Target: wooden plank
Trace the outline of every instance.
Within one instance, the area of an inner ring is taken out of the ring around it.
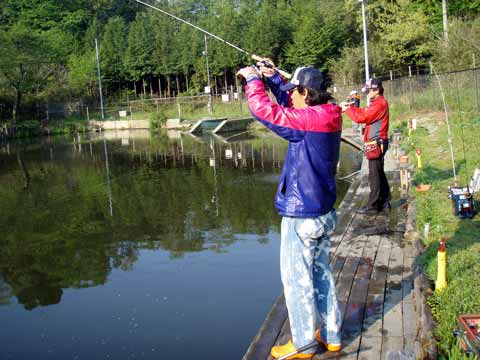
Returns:
[[[380,360],[381,358],[382,336],[362,336],[360,346],[358,357],[358,360]]]
[[[358,237],[353,236],[354,228],[360,225],[363,220],[363,216],[355,213],[352,217],[352,221],[349,227],[347,228],[342,241],[338,248],[337,248],[332,260],[333,265],[332,270],[334,278],[338,282],[340,274],[344,267],[346,263],[347,257],[351,257],[352,253],[352,248],[354,247],[359,248],[359,238],[366,240],[364,238]],[[348,270],[351,271],[351,269]]]
[[[291,335],[290,326],[288,318],[287,318],[282,327],[281,326],[280,334],[274,344],[275,345],[282,345],[286,343],[291,339]],[[268,360],[274,360],[269,351],[269,353],[267,359]]]
[[[382,340],[382,350],[381,359],[397,359],[399,358],[394,356],[403,350],[403,337],[401,336],[384,336]]]
[[[349,339],[353,339],[349,345],[348,355],[341,358],[355,358],[360,350],[361,336],[364,318],[366,311],[366,305],[369,282],[373,268],[374,261],[380,241],[380,236],[372,236],[366,238],[362,256],[360,263],[357,269],[349,298],[342,330],[343,336]]]
[[[410,350],[415,351],[415,343],[417,332],[417,320],[418,316],[415,310],[415,305],[410,302],[404,302],[402,308],[403,314],[402,312],[403,318],[403,326],[404,348],[406,350]]]
[[[402,281],[402,306],[403,326],[404,348],[405,351],[409,351],[415,353],[415,349],[418,330],[418,315],[416,311],[413,295],[413,281],[414,277],[413,275],[415,260],[415,258],[406,256],[404,252],[403,280]]]
[[[339,216],[345,224],[339,228],[344,231],[340,234],[336,234],[332,240],[332,245],[330,253],[330,258],[332,270],[332,273],[336,282],[337,282],[341,271],[343,269],[347,256],[354,241],[352,237],[354,227],[358,225],[363,219],[361,215],[356,214],[352,208],[352,204],[358,204],[366,197],[365,186],[362,189],[359,180],[355,192],[351,192],[356,196],[349,202],[345,201],[342,202],[342,209]]]
[[[384,311],[383,332],[385,336],[394,337],[403,336],[402,302],[403,294],[402,288],[403,270],[403,249],[396,245],[392,250],[389,263],[387,282],[384,304]]]
[[[343,301],[347,301],[350,294],[351,289],[357,268],[360,263],[361,258],[366,241],[362,238],[358,236],[358,240],[353,244],[350,250],[350,254],[346,258],[345,264],[341,272],[339,279],[337,283],[337,298]]]
[[[342,231],[341,235],[335,238],[335,244],[332,244],[331,251],[331,255],[332,257],[341,249],[345,248],[346,244],[342,242],[350,240],[353,235],[354,229],[364,220],[364,216],[359,214],[355,214],[355,209],[352,209],[352,204],[355,205],[361,203],[366,197],[365,191],[362,191],[361,194],[357,194],[350,204],[348,209],[345,208],[341,210],[347,212],[346,216],[341,215],[341,219],[346,223],[345,226],[340,228]],[[348,218],[348,221],[344,220]],[[359,189],[361,188],[359,185]]]
[[[413,268],[415,260],[414,258],[404,256],[404,261],[403,271],[402,288],[402,294],[403,302],[413,302],[413,282],[414,284]]]
[[[391,252],[391,242],[385,237],[380,237],[379,244],[368,288],[366,306],[366,310],[363,323],[362,337],[367,336],[371,337],[378,336],[382,336],[383,332],[383,306],[385,295],[385,291],[388,269],[388,264]]]
[[[287,310],[283,293],[277,300],[270,311],[257,334],[248,349],[243,358],[243,360],[252,360],[265,359],[269,356],[271,348],[279,336],[279,330],[285,322],[287,318]]]
[[[356,360],[358,355],[359,341],[359,337],[354,338],[345,338],[342,342],[344,346],[340,352],[329,352],[321,348],[313,358],[313,360],[337,359],[347,360],[351,360],[355,359]]]

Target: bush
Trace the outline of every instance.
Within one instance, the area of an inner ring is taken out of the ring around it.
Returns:
[[[155,111],[150,114],[149,123],[150,129],[156,129],[160,128],[166,123],[167,119],[166,115],[163,112],[159,111]]]

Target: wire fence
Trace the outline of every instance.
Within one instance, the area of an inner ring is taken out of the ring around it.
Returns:
[[[160,114],[164,118],[179,118],[185,120],[193,120],[205,117],[242,116],[249,114],[247,104],[240,88],[231,86],[225,89],[218,89],[218,93],[209,95],[203,94],[192,96],[159,97],[144,95],[136,99],[126,101],[108,99],[104,111],[104,120],[149,120],[153,114]],[[407,110],[424,110],[443,111],[443,102],[439,84],[434,74],[423,71],[411,71],[408,76],[394,78],[392,73],[382,77],[386,97],[391,105],[395,105],[400,111]],[[454,112],[467,112],[480,113],[480,68],[470,69],[438,74],[438,78],[442,86],[448,110]],[[32,119],[48,122],[52,120],[67,121],[71,117],[89,120],[102,120],[101,111],[98,100],[94,99],[88,102],[83,101],[71,102],[50,102],[42,107],[37,105],[32,113]],[[353,84],[347,85],[335,84],[331,90],[337,102],[341,102],[348,98],[352,89],[360,91],[364,84]]]
[[[434,74],[413,74],[405,77],[393,79],[382,77],[385,94],[390,104],[394,104],[401,107],[402,106],[409,110],[443,110],[443,104],[440,86]],[[480,113],[480,93],[479,89],[480,77],[480,68],[474,68],[458,71],[439,74],[437,75],[442,86],[448,110],[454,112],[458,111]],[[334,94],[338,102],[349,97],[350,90],[356,90],[359,92],[364,84],[358,84],[354,85],[334,85]]]
[[[120,102],[104,107],[104,119],[113,120],[147,120],[151,117],[159,114],[164,118],[177,118],[185,120],[192,120],[204,117],[215,117],[233,115],[248,115],[248,109],[244,97],[238,92],[230,92],[219,95],[179,96],[166,98],[152,97]],[[75,113],[79,116],[89,119],[101,120],[101,109],[97,104],[91,105],[83,104],[78,106]]]

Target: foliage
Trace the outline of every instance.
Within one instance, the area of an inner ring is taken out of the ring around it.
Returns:
[[[438,71],[449,71],[469,68],[480,65],[480,17],[470,22],[463,21],[458,19],[454,19],[449,26],[448,38],[448,42],[444,41],[443,37],[439,36],[436,40],[433,49],[433,54],[434,64]]]
[[[125,78],[126,70],[123,60],[127,47],[127,26],[122,17],[114,17],[109,19],[105,27],[103,39],[101,45],[100,56],[103,73],[102,74],[106,85],[115,83]]]
[[[149,123],[150,129],[158,129],[162,127],[166,122],[167,121],[167,117],[165,115],[162,111],[155,111],[157,112],[153,112],[150,114]]]
[[[57,101],[69,95],[94,100],[99,94],[94,90],[96,70],[92,57],[95,39],[99,41],[101,69],[106,97],[115,96],[131,89],[136,93],[170,95],[183,92],[192,93],[207,85],[207,73],[204,34],[189,26],[144,6],[120,0],[76,0],[65,2],[54,0],[5,0],[0,3],[0,35],[2,55],[0,62],[0,93],[6,94],[10,102],[6,108],[13,109],[12,116],[18,118],[23,102],[27,97],[39,105],[52,98]],[[159,8],[197,25],[250,52],[269,57],[288,71],[293,71],[297,66],[313,65],[330,72],[338,83],[355,83],[364,79],[363,36],[360,6],[357,0],[309,2],[297,0],[179,0],[154,3]],[[370,69],[372,74],[382,75],[409,65],[424,66],[430,59],[443,71],[472,65],[474,55],[479,58],[478,34],[480,5],[478,1],[448,0],[451,42],[442,45],[441,34],[442,26],[441,5],[435,0],[372,0],[367,2],[366,14],[368,31]],[[211,86],[218,91],[236,84],[235,73],[239,67],[252,62],[246,55],[209,36],[207,43]]]
[[[413,131],[410,149],[410,156],[414,157],[415,148],[422,148],[424,168],[415,172],[415,183],[421,182],[431,184],[432,188],[429,192],[416,194],[415,204],[416,210],[416,222],[419,233],[423,233],[423,229],[426,223],[430,223],[430,236],[424,239],[426,250],[422,257],[422,262],[427,275],[431,279],[436,279],[438,242],[443,235],[447,240],[447,288],[443,291],[434,293],[428,301],[437,324],[434,330],[441,356],[450,359],[464,359],[463,355],[459,353],[457,340],[451,332],[458,327],[457,315],[464,313],[478,313],[480,309],[480,288],[477,280],[480,269],[480,245],[478,238],[479,217],[469,220],[458,219],[453,214],[452,203],[448,196],[447,187],[455,182],[448,155],[448,136],[445,122],[440,114],[430,114],[417,119],[418,130]],[[478,125],[473,116],[454,112],[450,117],[452,128],[452,141],[459,185],[465,185],[474,169],[466,164],[480,164],[480,153],[470,150],[466,155],[467,163],[463,157],[463,140],[474,150],[479,144],[476,129]],[[406,122],[401,125],[402,130],[406,132]],[[462,132],[462,128],[472,130]]]
[[[68,75],[69,77],[70,91],[77,96],[81,96],[86,90],[88,95],[92,96],[96,90],[98,82],[96,67],[95,50],[92,49],[80,55],[73,55],[70,57],[68,65],[70,70]]]

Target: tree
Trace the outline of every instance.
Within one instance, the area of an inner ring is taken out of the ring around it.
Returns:
[[[100,46],[102,73],[103,78],[105,78],[105,83],[107,87],[119,82],[124,79],[126,74],[125,71],[124,57],[127,46],[127,27],[125,21],[119,17],[114,17],[109,20],[105,26],[103,39]]]
[[[285,10],[287,6],[285,3],[272,0],[260,2],[258,10],[254,8],[252,2],[248,0],[248,5],[243,9],[241,15],[244,20],[242,27],[246,30],[245,41],[244,46],[251,51],[261,56],[270,57],[278,63],[282,53],[284,45],[291,42],[291,26],[289,22],[285,20]]]
[[[157,16],[152,19],[152,25],[154,37],[154,47],[153,51],[154,67],[154,73],[159,77],[164,76],[167,81],[167,92],[170,96],[170,76],[173,72],[174,62],[175,60],[172,53],[172,44],[171,40],[173,37],[174,22],[168,18]]]
[[[1,29],[0,34],[0,52],[2,55],[0,58],[0,83],[9,90],[13,92],[14,103],[13,108],[12,117],[14,125],[19,118],[23,98],[26,94],[34,92],[38,94],[50,82],[56,81],[54,75],[58,68],[54,62],[61,55],[55,52],[54,47],[49,43],[49,37],[46,32],[42,33],[31,29],[27,27],[22,23],[18,23],[6,31]],[[50,39],[56,39],[53,35]]]
[[[476,67],[480,61],[480,18],[471,22],[458,19],[451,19],[451,25],[449,31],[449,41],[446,43],[441,35],[438,36],[433,47],[433,61],[437,70],[448,71],[462,69],[466,69],[474,66],[474,58]]]
[[[128,39],[128,43],[125,60],[126,70],[129,76],[130,80],[137,81],[153,74],[155,69],[155,64],[153,59],[154,43],[154,38],[150,18],[146,13],[138,13],[135,21],[131,24]]]
[[[296,8],[296,12],[300,12],[303,16],[297,20],[293,34],[293,42],[287,46],[285,56],[286,63],[293,67],[308,65],[317,67],[323,70],[327,70],[327,64],[329,59],[339,54],[342,47],[347,36],[346,27],[343,23],[341,14],[337,14],[334,12],[328,11],[323,7],[319,7],[315,4],[301,4]]]
[[[376,18],[376,25],[378,28],[375,39],[376,44],[380,51],[385,55],[381,65],[382,71],[385,71],[412,64],[424,64],[426,60],[431,54],[431,33],[427,17],[420,11],[413,7],[411,0],[399,0],[396,2],[383,1],[383,15]]]
[[[95,50],[92,49],[80,55],[72,55],[69,60],[68,65],[69,70],[68,77],[69,87],[73,94],[77,96],[84,94],[86,89],[89,97],[93,97],[96,93],[97,83],[97,71]]]

